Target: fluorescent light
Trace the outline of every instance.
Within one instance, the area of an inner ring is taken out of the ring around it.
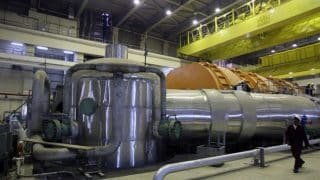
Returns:
[[[74,54],[74,52],[65,50],[63,52],[66,54]]]
[[[11,45],[19,46],[23,46],[23,44],[21,43],[15,42],[11,42]]]
[[[135,5],[139,5],[140,4],[140,0],[134,0],[133,2]]]
[[[215,12],[218,13],[222,10],[218,7],[219,8],[215,8]]]
[[[194,19],[192,22],[193,25],[197,25],[199,23],[197,19]]]
[[[272,14],[275,12],[274,8],[273,8],[268,11]]]
[[[43,46],[37,46],[36,48],[40,50],[48,50],[48,48]]]
[[[318,37],[317,40],[320,41],[320,37]]]
[[[276,52],[273,48],[273,50],[271,50],[271,53],[275,53]]]
[[[172,14],[172,11],[168,9],[167,11],[166,9],[166,15],[168,15],[168,16]]]
[[[292,47],[297,47],[298,45],[297,44],[293,44]]]

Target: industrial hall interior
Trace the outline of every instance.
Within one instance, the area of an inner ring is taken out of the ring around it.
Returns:
[[[319,180],[320,170],[320,0],[22,0],[0,0],[0,180],[110,179],[115,180],[212,180],[254,180],[294,180],[298,179]]]

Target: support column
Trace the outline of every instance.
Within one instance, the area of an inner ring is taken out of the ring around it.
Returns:
[[[163,45],[162,50],[162,54],[167,55],[169,54],[169,43],[165,41],[164,43],[163,41],[163,44],[162,47]]]
[[[74,52],[74,62],[76,62],[80,63],[84,62],[84,55],[85,54],[76,52],[75,54]]]
[[[143,50],[144,50],[145,46],[145,37],[143,34],[140,38],[140,49]]]
[[[113,44],[118,44],[119,42],[119,38],[118,40],[119,36],[119,28],[115,27],[113,27],[112,32],[112,40]]]

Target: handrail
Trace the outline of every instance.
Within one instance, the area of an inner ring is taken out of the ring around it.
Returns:
[[[205,37],[210,34],[213,34],[221,30],[229,27],[244,21],[261,13],[273,8],[281,5],[290,0],[267,0],[265,1],[261,0],[259,1],[255,0],[251,0],[246,2],[240,6],[233,8],[214,17],[206,21],[206,23],[201,23],[196,27],[180,34],[179,41],[179,47],[181,48]]]
[[[181,171],[189,169],[192,169],[205,166],[213,165],[217,165],[222,163],[241,159],[250,157],[254,157],[258,155],[259,151],[259,149],[254,149],[252,150],[235,153],[212,157],[199,159],[198,160],[194,160],[182,162],[170,164],[164,166],[159,169],[154,176],[153,180],[163,180],[165,176],[169,174],[170,173]]]
[[[211,165],[217,165],[226,162],[234,161],[237,160],[250,157],[254,157],[255,158],[255,162],[259,162],[258,163],[254,165],[258,165],[260,167],[264,167],[265,165],[264,158],[265,154],[283,151],[290,149],[290,146],[286,144],[282,144],[284,145],[279,145],[275,146],[267,147],[266,148],[262,147],[255,149],[252,150],[235,153],[212,157],[199,159],[195,160],[181,162],[169,164],[162,167],[156,172],[153,178],[155,180],[163,180],[168,174],[180,171],[192,169]],[[309,140],[309,144],[313,145],[314,144],[320,144],[320,139]]]

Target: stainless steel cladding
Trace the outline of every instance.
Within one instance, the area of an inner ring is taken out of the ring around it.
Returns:
[[[127,59],[128,57],[128,47],[120,44],[108,44],[106,48],[105,57],[112,58],[119,58],[119,60],[123,59]]]
[[[29,133],[32,135],[39,133],[41,133],[42,129],[42,116],[46,115],[49,113],[50,101],[50,83],[47,75],[44,71],[40,70],[35,73],[33,78],[32,93],[32,101],[31,116],[31,120],[27,121],[27,125],[29,130]]]
[[[255,134],[259,136],[275,138],[278,137],[282,137],[285,130],[289,123],[292,123],[292,119],[293,115],[306,116],[308,123],[307,121],[306,127],[311,130],[319,130],[320,126],[320,113],[319,104],[312,101],[308,98],[300,96],[295,96],[279,94],[274,94],[269,95],[263,94],[251,94],[251,95],[255,101],[257,117],[256,132]]]
[[[220,132],[226,132],[227,136],[235,140],[240,140],[256,136],[261,136],[271,138],[282,138],[284,131],[291,119],[293,115],[306,116],[310,122],[306,127],[313,129],[320,128],[320,113],[318,105],[305,97],[277,94],[264,94],[248,93],[241,91],[228,91],[206,90],[167,90],[167,115],[174,117],[181,122],[183,131],[181,135],[183,139],[207,139],[209,132],[213,135]]]
[[[87,64],[77,65],[70,69],[65,87],[64,102],[70,102],[65,104],[64,112],[70,114],[71,118],[78,123],[79,129],[77,138],[73,139],[73,144],[77,144],[89,146],[104,146],[113,141],[113,139],[119,139],[120,143],[110,155],[103,153],[97,154],[106,160],[107,167],[118,168],[124,168],[141,166],[149,162],[153,162],[157,160],[157,152],[156,141],[152,135],[152,129],[154,121],[161,119],[161,90],[161,79],[158,74],[151,72],[149,68],[134,64],[130,64],[126,61],[122,63],[119,60],[113,61],[102,59]]]

